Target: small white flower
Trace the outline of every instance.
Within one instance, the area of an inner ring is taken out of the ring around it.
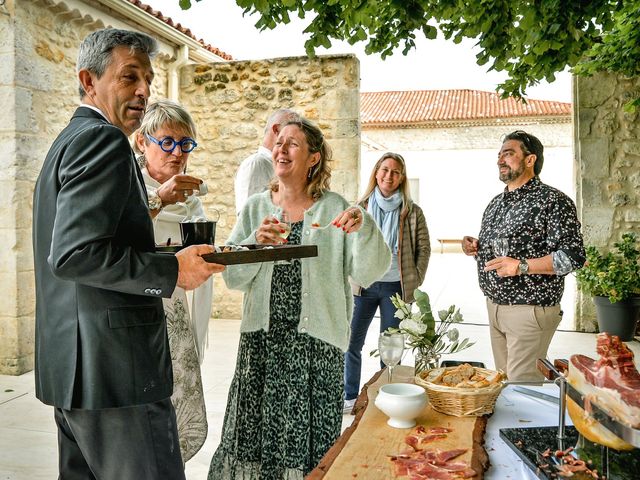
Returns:
[[[401,329],[406,331],[414,335],[421,335],[425,333],[427,329],[426,325],[409,318],[402,321],[399,325]]]
[[[403,320],[405,317],[405,312],[399,309],[395,311],[394,317],[399,318],[397,319]]]
[[[452,328],[447,331],[447,336],[450,341],[453,342],[457,341],[459,337],[459,332],[456,328]]]

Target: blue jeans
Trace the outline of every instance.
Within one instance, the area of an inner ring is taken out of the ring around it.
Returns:
[[[401,293],[401,281],[395,282],[376,282],[366,289],[362,288],[360,296],[354,296],[354,310],[351,325],[351,331],[348,350],[345,354],[345,373],[344,377],[345,389],[345,400],[355,399],[358,395],[360,387],[362,356],[362,350],[370,324],[377,309],[380,308],[380,333],[391,327],[397,328],[400,320],[394,317],[396,309],[389,298],[396,293]],[[381,369],[385,365],[381,363]]]

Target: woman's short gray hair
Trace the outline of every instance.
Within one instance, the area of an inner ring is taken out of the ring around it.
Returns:
[[[86,37],[80,45],[79,50],[76,68],[76,72],[85,69],[101,78],[110,64],[112,59],[112,52],[114,48],[121,46],[129,47],[132,52],[139,52],[146,53],[151,59],[155,56],[158,50],[158,45],[156,40],[149,36],[139,32],[110,28],[93,32]],[[79,89],[80,98],[82,99],[86,93],[80,84]]]
[[[197,134],[196,125],[188,111],[180,104],[171,100],[165,99],[160,99],[149,104],[147,108],[141,124],[139,128],[134,135],[140,134],[153,136],[156,131],[165,126],[168,126],[185,131],[186,135],[196,140]],[[137,153],[141,153],[138,148],[134,140],[134,149]]]

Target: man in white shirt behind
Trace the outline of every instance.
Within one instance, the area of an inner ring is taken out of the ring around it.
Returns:
[[[236,173],[234,186],[235,196],[236,212],[239,214],[248,198],[252,195],[266,190],[270,181],[274,175],[274,170],[272,162],[272,151],[282,123],[298,120],[300,116],[292,110],[286,109],[280,109],[271,114],[267,122],[262,143],[257,152],[244,159],[239,166]]]

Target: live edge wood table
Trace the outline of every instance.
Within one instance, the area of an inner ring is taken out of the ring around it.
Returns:
[[[359,480],[389,480],[395,478],[393,464],[389,459],[389,455],[397,454],[411,448],[403,441],[411,429],[396,429],[387,425],[387,417],[373,404],[379,388],[386,383],[388,373],[384,370],[377,373],[364,387],[354,406],[355,418],[353,424],[345,430],[318,465],[305,479],[310,480],[345,480],[357,478]],[[429,447],[445,450],[468,447],[468,451],[458,458],[466,461],[478,474],[473,480],[480,480],[489,465],[489,460],[483,445],[487,417],[457,417],[445,415],[435,411],[428,404],[417,420],[417,424],[429,427],[447,427],[453,430],[445,439],[432,442]],[[413,367],[399,366],[394,369],[394,382],[402,382],[413,383]],[[404,480],[408,477],[397,477]]]

